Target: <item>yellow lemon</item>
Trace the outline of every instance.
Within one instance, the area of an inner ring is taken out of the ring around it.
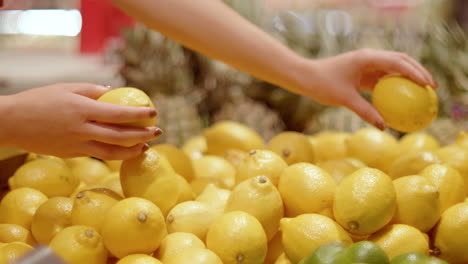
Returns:
[[[279,192],[269,179],[265,176],[256,176],[256,177],[248,179],[242,182],[234,188],[227,203],[225,212],[238,211],[244,211],[257,218],[264,228],[268,240],[271,240],[277,232],[279,228],[279,221],[284,216],[283,203]]]
[[[204,130],[203,134],[206,140],[207,148],[207,154],[222,156],[228,149],[236,149],[248,152],[253,149],[260,149],[264,147],[264,143],[259,134],[250,128],[242,124],[230,121],[221,121]]]
[[[376,85],[372,95],[372,102],[373,104],[389,126],[397,130],[404,132],[412,132],[421,130],[427,127],[436,118],[438,111],[438,101],[437,96],[432,87],[428,86],[423,87],[418,85],[410,80],[399,76],[392,75],[381,79]]]
[[[39,243],[44,244],[48,244],[52,239],[55,235],[68,226],[72,225],[71,217],[73,204],[73,199],[66,197],[55,197],[48,200],[41,205],[37,210],[33,218],[31,226],[31,231],[34,237]]]
[[[124,197],[124,196],[121,183],[120,180],[120,173],[118,172],[113,172],[102,180],[100,183],[104,188],[107,188],[115,192],[121,196]]]
[[[194,176],[194,171],[191,160],[187,154],[181,150],[174,146],[169,144],[161,144],[151,147],[154,149],[160,154],[167,158],[167,159],[177,174],[182,176],[188,181],[192,180]]]
[[[231,150],[227,150],[223,156],[223,158],[233,165],[233,166],[237,171],[238,169],[238,168],[244,161],[249,155],[249,153],[248,152],[235,149],[229,149]]]
[[[112,172],[116,172],[120,171],[121,163],[122,165],[122,160],[104,160],[104,162],[109,168]]]
[[[40,205],[47,201],[47,197],[39,191],[31,188],[25,187],[15,189],[6,194],[0,203],[0,223],[18,224],[24,227],[29,230],[30,228],[33,217]]]
[[[434,185],[437,189],[439,194],[440,206],[440,212],[443,212],[454,204],[462,202],[465,198],[465,183],[462,177],[458,171],[454,169],[450,166],[446,164],[436,164],[426,167],[419,175],[426,177],[432,185]]]
[[[201,134],[200,136],[196,136],[192,138],[190,138],[187,142],[186,141],[182,147],[182,151],[188,155],[192,160],[197,159],[203,156],[207,149],[207,145],[206,140]]]
[[[282,253],[274,263],[275,264],[292,264],[290,260],[287,257],[285,253],[283,253],[283,255]]]
[[[456,142],[457,145],[466,149],[468,149],[468,131],[463,131],[458,134]]]
[[[420,152],[410,152],[403,154],[393,162],[391,166],[388,173],[394,179],[396,179],[403,176],[407,176],[417,174],[422,170],[428,166],[434,164],[440,163],[441,159],[434,152],[430,151],[424,151]]]
[[[84,263],[91,264],[106,264],[107,256],[107,252],[104,246],[101,235],[93,228],[85,226],[70,226],[60,231],[50,242],[49,246],[55,253],[66,261],[71,264],[80,264]]]
[[[394,180],[394,185],[396,193],[397,203],[397,208],[392,222],[394,223],[410,225],[417,228],[423,232],[428,232],[436,224],[440,217],[440,206],[439,193],[436,187],[425,177],[417,175],[407,176]]]
[[[38,190],[49,197],[60,196],[67,196],[71,194],[79,184],[79,180],[65,163],[56,160],[48,159],[37,159],[26,163],[16,171],[12,178],[10,178],[12,187],[16,188],[25,187],[33,188]]]
[[[465,194],[468,195],[468,149],[465,149],[456,145],[447,146],[439,149],[436,153],[440,158],[443,162],[449,165],[458,170],[464,179],[465,183]]]
[[[209,228],[217,216],[216,212],[210,207],[204,203],[199,202],[195,201],[189,201],[178,204],[174,207],[169,213],[166,219],[166,222],[169,233],[180,232],[184,232],[191,233],[195,235],[204,241]]]
[[[47,155],[37,154],[33,153],[29,153],[29,155],[26,161],[29,162],[38,159],[44,159],[53,160],[59,162],[64,163],[68,166],[67,159],[63,159],[55,156]]]
[[[176,204],[180,197],[181,191],[180,180],[167,159],[155,150],[150,148],[145,152],[134,158],[123,161],[120,173],[122,189],[126,197],[141,197],[149,200],[159,207],[164,215]]]
[[[162,240],[167,234],[166,226],[160,209],[150,201],[140,198],[133,197],[125,199],[120,201],[111,208],[106,215],[103,223],[101,229],[103,240],[106,247],[112,255],[121,258],[129,254],[142,253],[149,254],[153,252],[159,247]]]
[[[166,262],[170,258],[179,254],[188,249],[193,248],[205,249],[204,243],[196,236],[194,234],[181,232],[177,232],[167,235],[162,241],[160,247],[158,251],[157,256],[161,261]]]
[[[0,224],[0,242],[2,243],[21,242],[34,246],[35,244],[34,238],[32,236],[29,230],[19,225],[13,224]]]
[[[98,101],[126,106],[143,107],[149,107],[154,109],[154,106],[150,98],[143,91],[136,88],[130,87],[123,87],[121,88],[113,89],[107,92],[100,97]],[[129,123],[124,124],[124,125],[140,127],[145,127],[154,126],[156,123],[156,117],[149,118],[144,121]]]
[[[395,224],[393,225],[389,225],[385,227],[379,231],[369,237],[369,240],[375,243],[383,249],[387,254],[390,260],[402,254],[409,253],[414,253],[429,254],[429,248],[428,241],[424,233],[423,233],[414,227],[406,225],[400,224]]]
[[[225,264],[221,260],[215,253],[210,250],[201,248],[190,248],[185,250],[179,254],[170,258],[163,263],[168,264],[188,264],[186,263],[195,264]]]
[[[325,216],[317,214],[303,214],[293,218],[283,218],[281,222],[282,242],[285,254],[292,263],[297,263],[304,258],[308,256],[319,247],[330,242],[337,241],[341,242],[348,246],[348,245],[352,244],[352,240],[344,229],[331,219]]]
[[[347,151],[345,142],[350,136],[350,134],[341,132],[334,132],[329,131],[323,132],[318,134],[314,136],[315,140],[314,144],[315,154],[315,158],[317,162],[329,160],[343,159],[347,157]]]
[[[252,264],[263,263],[267,252],[267,238],[261,224],[256,218],[249,214],[241,211],[232,211],[224,214],[215,220],[208,232],[206,240],[207,248],[211,250],[218,255],[224,264],[236,264],[240,263],[247,264]]]
[[[468,203],[459,203],[446,210],[442,215],[434,235],[434,247],[435,245],[434,253],[439,257],[453,264],[460,264],[468,262],[468,253],[467,249],[468,239]]]
[[[329,160],[317,163],[317,166],[329,173],[335,180],[338,185],[346,176],[347,176],[359,169],[367,166],[364,163],[356,159],[352,158],[347,158],[345,159]]]
[[[175,176],[177,183],[178,181],[179,188],[180,190],[178,200],[176,201],[176,205],[177,204],[187,201],[192,200],[195,198],[195,194],[192,189],[191,185],[189,184],[185,178],[179,175],[177,175]]]
[[[208,184],[201,194],[196,198],[196,201],[204,203],[210,207],[214,210],[216,215],[221,215],[224,211],[232,191],[220,188],[213,184]]]
[[[31,247],[31,246],[22,242],[14,242],[3,245],[0,249],[0,264],[7,264],[19,259],[20,258],[34,248]]]
[[[126,256],[118,261],[116,264],[162,264],[159,260],[151,256],[144,254],[133,254]]]
[[[83,225],[92,227],[99,231],[100,231],[106,214],[110,208],[112,208],[118,201],[122,199],[119,195],[112,191],[108,189],[102,188],[95,188],[88,190],[82,191],[77,194],[74,200],[73,207],[71,215],[72,223],[74,225]]]
[[[75,157],[73,158],[69,158],[63,159],[63,163],[64,161],[70,168],[72,168],[78,165],[82,162],[86,162],[91,157]]]
[[[385,133],[374,128],[362,128],[349,137],[346,142],[349,157],[355,158],[363,162],[370,167],[379,169],[383,171],[386,171],[391,163],[398,155],[398,144],[395,138],[389,134]]]
[[[286,162],[279,156],[275,153],[271,151],[267,150],[251,150],[246,158],[241,162],[237,168],[236,181],[239,183],[247,179],[257,176],[265,176],[269,178],[273,185],[277,186],[279,181],[280,176],[283,170],[288,166]]]
[[[333,204],[333,199],[336,187],[336,184],[334,180],[328,173],[316,166],[308,163],[297,163],[286,168],[281,175],[278,188],[284,203],[287,216],[295,216],[306,213],[317,213],[327,208],[331,208]]]
[[[281,232],[277,232],[275,236],[269,241],[268,246],[267,255],[265,259],[264,264],[274,264],[275,262],[284,252],[282,245],[282,239]]]
[[[438,149],[440,146],[438,141],[432,136],[426,133],[418,132],[414,132],[416,133],[411,133],[407,134],[400,139],[399,144],[399,150],[400,154],[403,154],[411,152],[420,151],[432,151]]]
[[[78,186],[74,191],[69,197],[73,199],[75,198],[78,193],[84,190],[89,189],[88,185],[82,181],[81,180]]]
[[[377,231],[389,223],[393,217],[396,209],[396,193],[391,178],[384,173],[376,169],[366,168],[362,168],[345,178],[337,188],[335,193],[334,206],[333,210],[336,221],[342,226],[350,232],[357,235],[365,235],[373,233]]]
[[[230,189],[234,187],[235,183],[235,176],[236,172],[234,167],[227,161],[221,157],[213,156],[208,155],[201,158],[193,161],[193,165],[195,173],[195,177],[192,183],[192,188],[194,188],[194,192],[197,194],[201,193],[208,183],[213,183],[222,188]]]
[[[82,181],[88,185],[93,184],[97,184],[103,180],[106,177],[111,174],[110,169],[101,161],[91,158],[84,158],[86,159],[81,159],[74,164],[76,165],[71,166],[72,170],[72,173]]]
[[[314,149],[307,136],[297,132],[287,131],[289,132],[283,132],[277,135],[270,140],[268,144],[268,149],[276,153],[285,160],[288,165],[290,165],[301,162],[306,162],[313,163],[315,160],[315,156]]]

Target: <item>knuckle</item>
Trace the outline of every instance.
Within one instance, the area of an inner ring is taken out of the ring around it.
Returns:
[[[374,50],[367,48],[357,50],[354,54],[353,59],[355,61],[362,66],[366,67],[369,66],[373,66],[370,64],[372,64],[374,60],[372,59],[374,55]]]

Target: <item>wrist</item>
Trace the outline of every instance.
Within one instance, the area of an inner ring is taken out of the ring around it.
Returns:
[[[288,68],[288,76],[290,87],[289,87],[291,91],[304,95],[306,88],[311,85],[311,80],[317,71],[316,68],[317,68],[316,64],[313,60],[305,58],[300,56],[296,56],[291,64]]]

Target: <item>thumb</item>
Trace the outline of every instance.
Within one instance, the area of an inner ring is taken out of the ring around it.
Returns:
[[[356,91],[345,106],[347,107],[358,115],[364,120],[369,123],[381,130],[385,130],[386,126],[383,118],[373,106],[366,100]]]
[[[97,99],[102,95],[112,89],[108,86],[103,86],[94,84],[84,83],[75,83],[73,84],[69,84],[68,88],[71,92],[93,99]]]

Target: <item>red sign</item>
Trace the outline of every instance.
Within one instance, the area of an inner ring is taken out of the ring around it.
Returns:
[[[110,38],[119,36],[122,29],[126,27],[130,26],[134,23],[132,19],[125,14],[119,9],[112,5],[109,0],[81,0],[81,11],[83,22],[82,26],[80,51],[83,53],[97,53],[101,52]]]

